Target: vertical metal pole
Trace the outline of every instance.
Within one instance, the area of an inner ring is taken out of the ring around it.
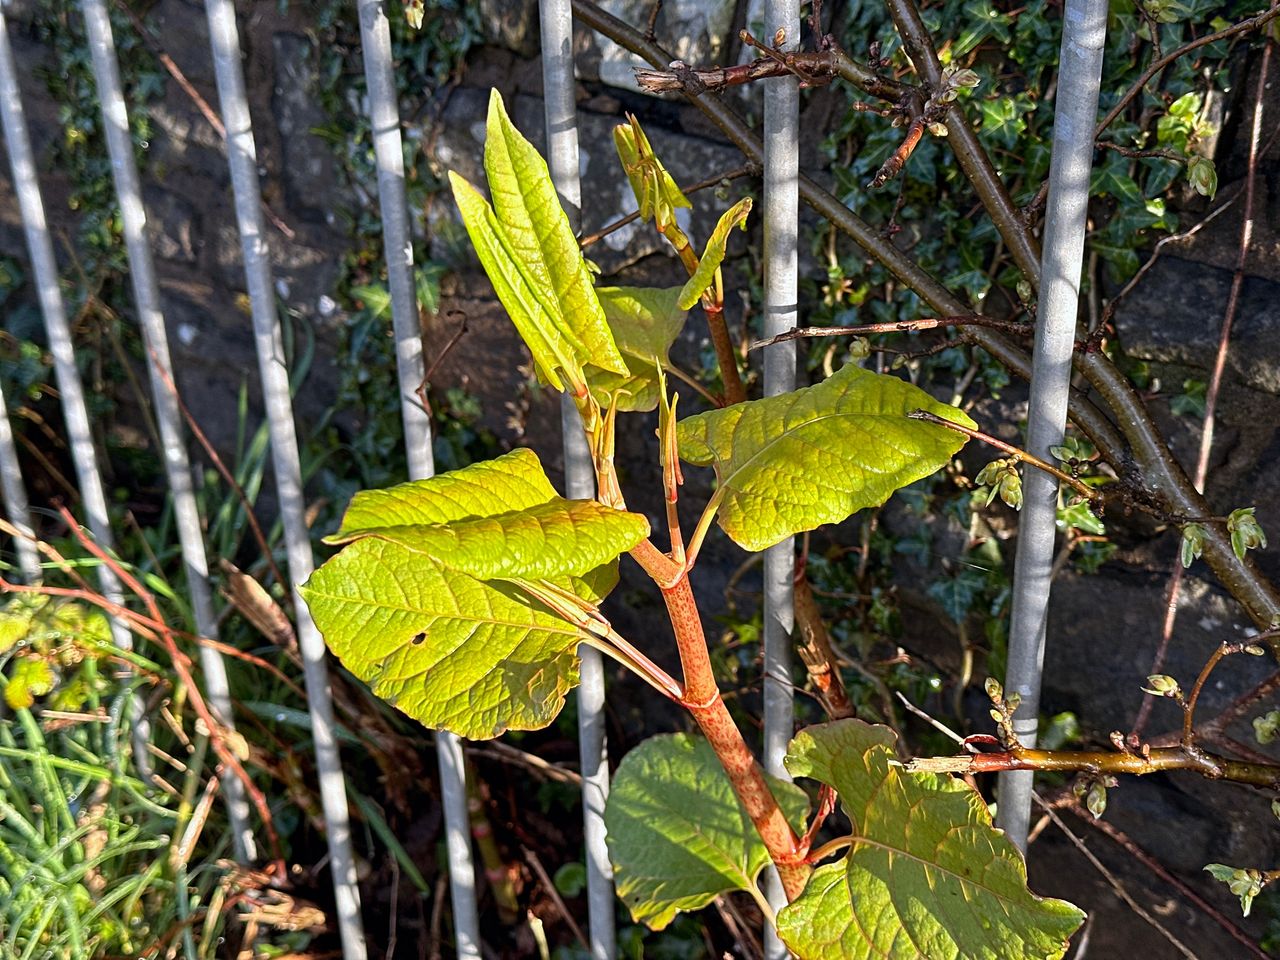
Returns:
[[[43,207],[4,14],[0,8],[0,114],[35,281],[53,359],[72,456],[86,518],[93,537],[104,550],[114,550],[114,540],[87,411],[59,283],[59,276]],[[148,726],[139,700],[129,698],[136,766],[146,775],[151,771],[147,752]],[[97,575],[102,595],[114,604],[123,605],[123,594],[118,578],[106,565],[99,565]],[[132,635],[126,623],[118,617],[109,618],[114,644],[121,649],[132,650]]]
[[[362,48],[378,174],[378,186],[397,361],[398,380],[410,479],[426,479],[434,474],[430,418],[416,392],[425,379],[422,338],[413,275],[413,258],[404,175],[404,160],[389,25],[382,0],[357,0]],[[480,936],[463,757],[460,738],[443,730],[436,735],[457,957],[470,960],[480,958]]]
[[[798,279],[799,93],[796,79],[788,77],[768,81],[764,87],[763,128],[764,150],[762,202],[763,210],[765,280],[764,336],[771,337],[793,328],[797,322]],[[791,675],[791,635],[794,623],[795,539],[791,537],[765,551],[763,631],[764,768],[773,776],[790,780],[783,763],[794,726],[794,699]],[[767,347],[763,359],[764,393],[767,398],[796,389],[796,350],[794,341]],[[800,36],[799,0],[765,0],[766,36],[784,29],[786,49],[797,49]],[[765,892],[776,911],[788,902],[776,872],[770,869]],[[771,929],[765,937],[765,953],[772,960],[790,955]]]
[[[267,245],[263,235],[256,153],[241,64],[233,0],[206,0],[206,11],[230,168],[271,446],[274,472],[293,593],[326,830],[344,960],[365,960],[366,955],[344,777],[334,732],[333,710],[324,642],[295,586],[311,575],[314,559],[305,517],[305,504],[289,381]]]
[[[1049,447],[1062,443],[1065,427],[1073,345],[1076,327],[1095,125],[1107,16],[1107,0],[1067,0],[1064,16],[1042,264],[1041,286],[1029,400],[1027,450],[1049,460]],[[1024,498],[1015,563],[1006,689],[1022,697],[1013,727],[1023,745],[1035,746],[1055,532],[1058,481],[1040,471],[1028,470],[1023,479]],[[1033,773],[1022,771],[999,775],[997,824],[1025,852],[1029,824]]]
[[[590,949],[593,960],[611,960],[617,955],[613,874],[608,854],[603,813],[610,788],[604,707],[605,681],[601,656],[595,649],[580,645],[580,685],[577,691],[580,762],[583,776],[582,789]],[[581,199],[571,12],[570,0],[539,0],[546,133],[549,170],[575,233],[580,229]],[[566,393],[561,399],[561,412],[567,497],[586,500],[596,495],[593,466],[580,418],[570,397]]]
[[[152,392],[163,448],[161,453],[170,490],[197,632],[203,637],[217,639],[217,619],[213,607],[202,527],[194,495],[191,468],[184,442],[180,410],[153,260],[146,236],[146,218],[108,13],[101,0],[88,0],[84,8],[95,77],[129,262],[135,306],[147,349]],[[199,651],[204,689],[215,716],[223,726],[234,730],[232,704],[225,665],[218,651],[201,644]],[[235,855],[243,863],[256,858],[256,846],[250,825],[249,805],[242,782],[229,776],[224,784]]]
[[[41,578],[40,559],[33,543],[34,535],[30,517],[28,501],[4,396],[0,390],[0,475],[7,518],[20,535],[14,539],[19,569],[25,582],[29,584],[37,583]],[[8,48],[7,30],[1,42]]]

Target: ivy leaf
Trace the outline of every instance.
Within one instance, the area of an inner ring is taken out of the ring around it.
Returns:
[[[721,216],[700,258],[698,268],[682,288],[677,303],[681,310],[691,309],[712,283],[724,259],[729,236],[734,227],[739,226],[745,231],[746,220],[752,208],[752,200],[748,197],[741,200]]]
[[[1105,524],[1090,508],[1087,500],[1078,500],[1057,509],[1057,527],[1061,530],[1078,529],[1087,534],[1100,536],[1105,535]]]
[[[791,773],[816,779],[834,787],[852,827],[852,844],[846,856],[815,871],[802,895],[778,914],[778,936],[803,960],[928,957],[932,960],[1057,960],[1085,915],[1068,902],[1037,897],[1026,888],[1025,865],[1019,852],[1003,833],[993,828],[983,799],[956,777],[905,773],[895,760],[893,731],[856,720],[843,720],[803,729],[792,742],[786,762]]]
[[[329,647],[352,673],[369,684],[374,693],[425,725],[472,739],[490,739],[509,729],[530,730],[547,726],[561,710],[566,693],[578,683],[576,648],[582,636],[574,626],[542,608],[510,584],[479,580],[395,542],[368,536],[353,543],[315,572],[301,592]],[[616,581],[616,563],[567,584],[578,595],[593,602],[603,597]]]
[[[704,739],[686,734],[653,736],[626,755],[616,772],[605,808],[607,839],[618,892],[635,921],[659,930],[668,925],[678,912],[700,909],[721,893],[738,890],[751,891],[770,858],[750,819],[741,806],[715,752]],[[809,805],[804,792],[794,785],[774,780],[771,784],[786,816],[795,824],[802,823]]]
[[[485,149],[485,169],[493,202],[492,207],[468,181],[450,171],[450,180],[463,222],[499,298],[532,353],[540,375],[555,389],[564,390],[561,372],[573,383],[581,383],[586,362],[622,375],[626,372],[592,285],[591,276],[555,190],[545,161],[510,121],[500,96],[495,89],[490,96]]]
[[[943,427],[905,416],[917,407],[971,428],[974,422],[962,411],[941,403],[904,380],[848,365],[822,383],[771,398],[746,402],[690,417],[677,424],[681,457],[696,466],[714,465],[721,488],[718,521],[725,533],[746,550],[759,551],[793,534],[843,520],[861,508],[882,504],[895,490],[937,471],[964,445],[965,436]]]
[[[38,656],[19,657],[14,663],[4,691],[5,701],[9,707],[16,710],[30,707],[35,703],[35,698],[50,693],[57,679],[48,661]]]
[[[683,328],[688,313],[677,305],[681,287],[660,288],[612,287],[597,289],[597,293],[619,350],[628,369],[628,376],[621,376],[589,366],[586,371],[588,385],[602,405],[616,392],[618,411],[650,411],[658,405],[658,370],[669,365],[669,350]]]

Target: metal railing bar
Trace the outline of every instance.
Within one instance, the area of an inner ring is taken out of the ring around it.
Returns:
[[[24,581],[29,584],[38,583],[41,578],[40,560],[34,544],[34,534],[30,516],[29,503],[18,457],[4,394],[0,389],[0,482],[2,486],[7,519],[21,535],[15,539],[15,549],[18,561],[18,567]],[[7,47],[7,31],[2,41]]]
[[[297,618],[297,628],[316,755],[317,772],[328,843],[338,922],[344,960],[365,960],[366,953],[345,783],[335,735],[333,709],[324,641],[296,587],[313,571],[314,557],[305,518],[305,503],[289,381],[267,243],[263,233],[256,152],[243,77],[234,5],[230,0],[208,0],[205,4],[236,210],[272,452],[272,460]]]
[[[59,389],[70,448],[88,526],[97,543],[106,550],[114,551],[114,541],[99,466],[60,286],[60,281],[39,187],[6,20],[0,8],[0,113],[25,235]],[[145,780],[151,773],[148,750],[149,726],[138,698],[127,696],[133,735],[134,762]],[[104,563],[95,572],[103,595],[109,602],[123,607],[123,592],[118,576]],[[109,618],[113,643],[122,650],[132,650],[132,632],[121,617]]]
[[[764,244],[764,337],[774,337],[798,325],[798,303],[799,119],[799,90],[796,78],[784,77],[764,82],[763,125],[764,154],[762,195]],[[764,561],[763,659],[764,767],[770,775],[790,780],[783,762],[794,730],[794,692],[791,675],[791,635],[794,624],[795,539],[791,537],[765,551]],[[797,354],[794,341],[766,347],[763,358],[763,388],[766,398],[795,390]],[[773,37],[778,29],[784,30],[786,49],[797,49],[800,36],[799,0],[767,0],[765,7],[766,36]],[[785,905],[786,897],[775,870],[769,872],[765,891],[775,911]],[[765,953],[768,958],[787,958],[790,953],[770,929],[765,938]]]
[[[1052,462],[1049,447],[1063,442],[1078,308],[1096,116],[1107,19],[1107,0],[1068,0],[1064,12],[1041,273],[1041,283],[1029,400],[1027,450]],[[1023,745],[1035,746],[1056,526],[1058,481],[1039,470],[1027,470],[1023,480],[1024,499],[1016,552],[1005,689],[1022,697],[1012,725]],[[1021,771],[999,774],[997,824],[1025,852],[1029,825],[1033,773]]]
[[[161,453],[170,490],[196,629],[201,636],[216,640],[218,635],[202,526],[195,498],[190,463],[184,441],[181,414],[154,264],[146,233],[146,217],[111,29],[105,6],[100,0],[87,0],[85,6],[94,71],[117,198],[119,202],[136,310],[148,353],[148,368],[162,447]],[[233,710],[225,663],[217,650],[201,644],[199,654],[205,695],[219,723],[234,731]],[[243,783],[235,777],[227,777],[224,786],[235,854],[240,862],[251,862],[257,854],[250,822],[250,810]]]
[[[413,274],[413,255],[405,184],[404,159],[389,24],[382,0],[357,0],[363,59],[378,176],[378,188],[396,354],[402,416],[410,480],[426,479],[435,474],[430,417],[417,393],[425,378],[422,335]],[[476,960],[482,955],[464,764],[460,739],[447,731],[438,731],[436,737],[457,958]]]
[[[604,707],[605,695],[604,667],[599,651],[580,644],[580,684],[577,690],[579,736],[590,949],[593,960],[612,960],[616,956],[615,901],[612,867],[607,850],[604,810],[610,788]],[[581,183],[575,88],[571,5],[569,0],[539,0],[546,142],[549,170],[574,232],[581,227]],[[582,424],[572,400],[567,393],[560,398],[566,494],[571,499],[590,499],[596,495],[594,470]]]

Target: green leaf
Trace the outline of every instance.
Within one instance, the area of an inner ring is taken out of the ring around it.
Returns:
[[[561,709],[566,693],[578,682],[576,648],[582,636],[574,626],[549,612],[509,584],[478,580],[389,540],[369,536],[350,545],[315,572],[301,592],[329,647],[352,673],[371,685],[373,692],[423,724],[473,739],[492,739],[508,729],[536,730],[550,723]],[[604,596],[616,581],[616,565],[610,564],[568,584],[576,594],[594,602]]]
[[[685,419],[677,425],[681,457],[694,465],[714,465],[721,488],[718,521],[726,533],[745,550],[762,550],[796,533],[843,520],[859,509],[883,503],[895,490],[935,472],[964,445],[966,437],[947,428],[906,417],[917,407],[966,426],[975,426],[964,412],[939,402],[905,381],[849,365],[820,384],[775,397],[741,403]]]
[[[649,535],[649,523],[643,515],[614,509],[592,500],[566,500],[557,496],[551,500],[522,510],[428,526],[391,526],[364,531],[365,535],[381,538],[429,556],[451,568],[479,579],[547,579],[583,575],[629,550]]]
[[[792,742],[786,763],[793,775],[815,778],[834,787],[852,827],[852,844],[846,857],[817,869],[802,895],[778,914],[779,937],[803,960],[845,960],[849,958],[929,958],[933,960],[1031,960],[1061,957],[1085,915],[1066,901],[1038,898],[1027,890],[1025,866],[1019,852],[1002,832],[993,828],[983,799],[956,777],[907,773],[895,762],[893,731],[854,720],[844,720],[803,729]]]
[[[34,703],[35,697],[47,694],[53,689],[56,679],[54,672],[46,660],[38,656],[19,657],[13,664],[4,693],[6,704],[13,709],[30,708]]]
[[[1057,525],[1059,529],[1066,530],[1073,528],[1078,529],[1087,534],[1100,536],[1105,534],[1105,523],[1094,514],[1085,500],[1079,500],[1059,508],[1057,512]]]
[[[532,353],[541,375],[556,389],[563,389],[559,371],[573,382],[582,382],[582,368],[587,362],[619,374],[626,373],[592,286],[591,276],[555,190],[545,161],[510,121],[500,96],[495,89],[490,98],[485,149],[485,169],[493,202],[492,206],[464,179],[450,171],[454,195],[470,237],[500,299]]]
[[[670,347],[683,329],[688,311],[680,309],[677,302],[682,288],[648,288],[614,287],[597,289],[597,293],[619,350],[628,369],[628,376],[621,376],[591,367],[586,369],[587,383],[603,406],[610,396],[618,392],[618,411],[648,411],[657,407],[659,386],[658,369],[667,367]]]
[[[535,453],[521,448],[491,461],[478,463],[424,480],[408,482],[385,490],[357,492],[337,533],[325,539],[329,543],[345,543],[361,537],[377,537],[427,555],[453,569],[479,579],[551,579],[582,575],[614,559],[649,535],[649,523],[643,515],[617,510],[591,500],[565,500],[553,490]]]
[[[741,806],[715,752],[705,740],[686,734],[655,735],[627,754],[615,774],[605,810],[608,843],[618,892],[635,921],[659,930],[669,924],[678,912],[700,909],[724,891],[751,890],[769,857],[750,819]],[[773,780],[773,790],[789,820],[801,824],[809,806],[803,791],[793,785]]]
[[[556,497],[556,492],[548,480],[536,452],[525,448],[519,448],[494,459],[477,463],[424,480],[400,484],[386,489],[356,492],[343,518],[338,532],[325,540],[330,543],[343,543],[386,527],[441,524],[476,517],[488,517],[545,503]]]
[[[741,200],[721,216],[700,258],[698,268],[682,288],[676,305],[683,310],[691,309],[712,283],[724,259],[729,236],[734,227],[739,226],[745,231],[747,218],[752,208],[752,200],[748,197]]]

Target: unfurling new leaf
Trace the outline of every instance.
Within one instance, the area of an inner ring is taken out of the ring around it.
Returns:
[[[624,376],[627,372],[592,286],[592,278],[556,192],[545,161],[510,121],[497,90],[490,97],[484,163],[493,206],[470,184],[451,170],[450,179],[454,196],[470,238],[498,296],[530,350],[540,377],[557,390],[565,389],[565,379],[575,390],[585,384],[584,368],[589,365]]]

